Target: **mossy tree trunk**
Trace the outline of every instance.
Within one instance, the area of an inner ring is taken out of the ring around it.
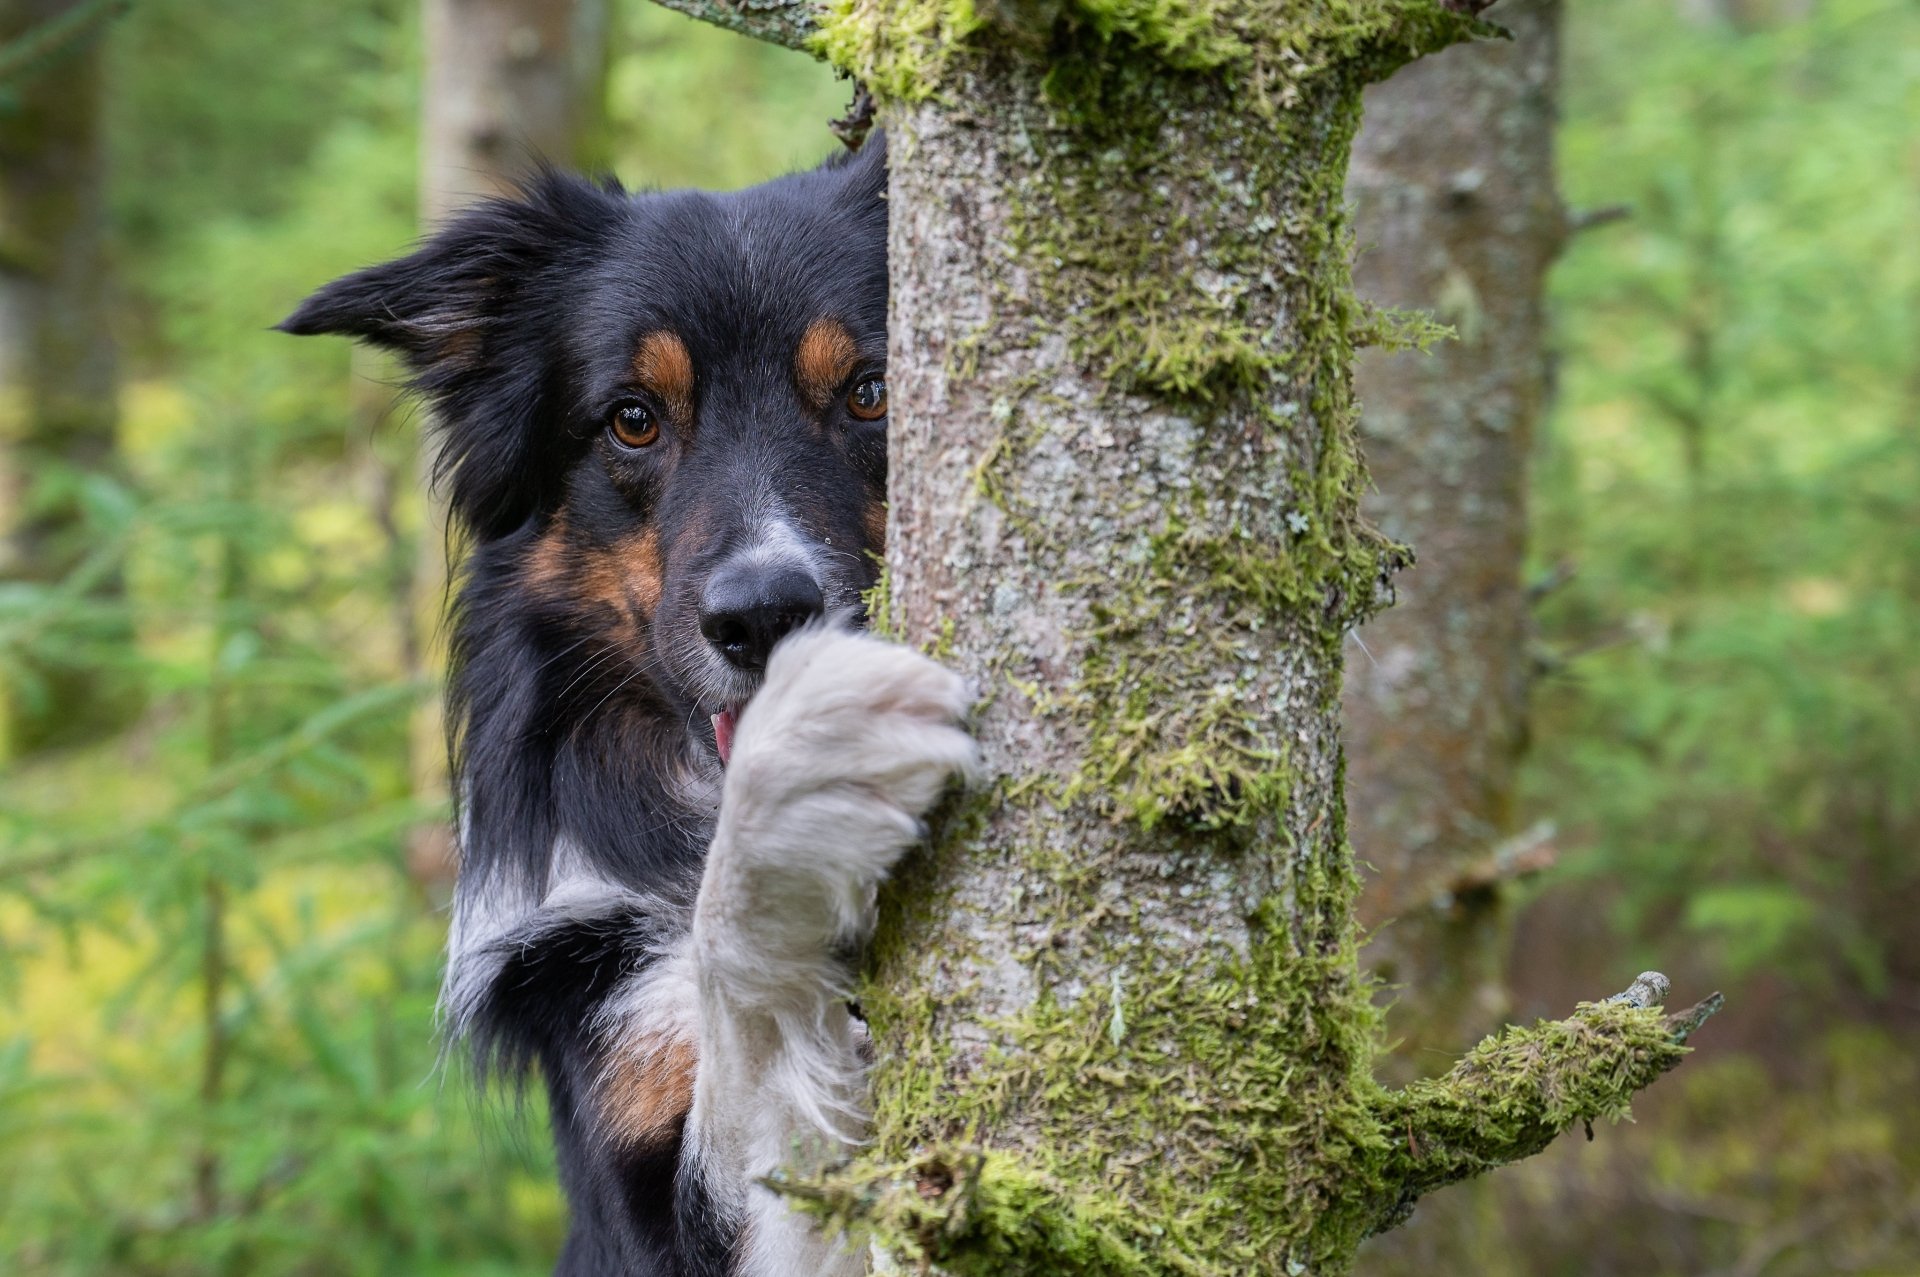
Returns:
[[[473,199],[505,193],[539,161],[574,167],[597,163],[604,109],[608,13],[606,0],[423,0],[422,17],[425,54],[420,153],[421,221],[430,228]],[[424,495],[426,507],[414,551],[396,577],[403,653],[412,674],[436,680],[444,670],[441,621],[447,588],[446,510],[433,489],[428,455],[415,448],[412,487]],[[448,795],[445,734],[438,699],[430,699],[416,714],[411,734],[413,783],[417,796],[444,802]],[[442,891],[450,889],[456,855],[450,828],[441,822],[413,831],[407,853],[414,878]],[[358,351],[359,415],[376,423],[392,413],[395,396],[384,388],[394,380],[383,355]],[[379,487],[383,502],[395,501],[409,486],[397,473]],[[397,526],[391,509],[375,512],[383,526]]]
[[[1376,602],[1398,551],[1362,522],[1350,365],[1355,344],[1393,328],[1353,301],[1342,186],[1363,85],[1473,29],[1465,15],[1423,0],[1173,6],[1082,2],[987,9],[925,0],[845,0],[822,18],[817,47],[875,94],[890,134],[892,512],[882,625],[977,676],[988,781],[957,802],[887,894],[862,998],[876,1037],[874,1142],[852,1165],[784,1180],[796,1202],[872,1238],[885,1266],[954,1274],[1340,1274],[1365,1236],[1398,1220],[1418,1193],[1530,1153],[1575,1120],[1619,1112],[1631,1092],[1677,1060],[1685,1031],[1636,998],[1486,1043],[1445,1080],[1387,1093],[1372,1078],[1377,1018],[1356,958],[1356,875],[1346,836],[1338,723],[1342,637]],[[673,0],[675,7],[769,38],[801,43],[804,6]]]
[[[8,473],[0,484],[0,575],[43,584],[66,580],[83,558],[89,483],[113,468],[117,386],[112,283],[109,268],[104,117],[104,32],[114,7],[93,0],[0,0],[0,441]],[[78,739],[117,724],[132,707],[132,688],[110,674],[30,653],[21,681],[0,688],[0,756]],[[107,570],[93,583],[92,598],[118,594],[119,573]]]
[[[1395,577],[1395,605],[1361,627],[1349,649],[1344,701],[1351,841],[1367,873],[1359,914],[1370,937],[1362,959],[1386,984],[1405,989],[1387,1020],[1405,1072],[1413,1072],[1504,1019],[1502,884],[1551,855],[1545,830],[1520,836],[1513,819],[1517,770],[1527,733],[1530,610],[1523,578],[1527,522],[1526,479],[1532,436],[1548,400],[1546,276],[1567,234],[1553,166],[1560,8],[1558,0],[1501,0],[1486,15],[1513,33],[1511,40],[1477,42],[1422,59],[1368,90],[1348,181],[1356,232],[1355,290],[1371,304],[1427,311],[1455,332],[1428,352],[1364,351],[1355,367],[1362,440],[1373,487],[1362,509],[1388,536],[1412,546],[1418,563]]]

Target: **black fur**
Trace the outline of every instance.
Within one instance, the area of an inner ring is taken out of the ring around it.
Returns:
[[[533,1069],[546,1082],[572,1223],[560,1273],[720,1277],[737,1247],[734,1225],[716,1213],[680,1138],[623,1148],[600,1131],[593,1096],[611,1047],[595,1021],[610,991],[640,971],[685,920],[713,826],[718,766],[709,716],[751,693],[751,672],[719,675],[695,617],[712,574],[740,555],[754,512],[773,500],[812,553],[828,605],[851,609],[876,577],[874,507],[885,498],[885,423],[858,420],[842,397],[821,409],[794,384],[795,348],[811,323],[839,320],[859,350],[848,384],[884,374],[886,283],[883,141],[876,136],[861,154],[738,193],[626,193],[618,185],[541,171],[516,198],[488,201],[458,215],[410,256],[347,276],[317,291],[280,326],[291,334],[344,333],[400,352],[432,410],[439,443],[437,476],[470,543],[454,613],[449,708],[462,810],[461,900],[541,898],[563,838],[594,875],[624,889],[597,911],[524,924],[496,945],[497,971],[462,1023],[482,1058],[511,1073]],[[666,423],[659,443],[624,449],[609,432],[610,413],[635,400],[664,420],[674,405],[635,380],[636,345],[658,331],[674,333],[692,357],[694,420]]]

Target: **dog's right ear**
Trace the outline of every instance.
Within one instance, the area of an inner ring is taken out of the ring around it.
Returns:
[[[431,401],[441,442],[435,471],[457,516],[483,538],[503,535],[523,523],[556,490],[564,472],[556,448],[540,446],[543,435],[558,428],[559,405],[549,402],[566,277],[590,263],[625,202],[619,190],[544,171],[525,184],[518,198],[489,199],[460,212],[409,256],[345,276],[317,290],[277,327],[290,334],[343,334],[398,352],[411,372],[411,388]]]

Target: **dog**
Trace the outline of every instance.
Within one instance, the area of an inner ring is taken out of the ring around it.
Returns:
[[[280,327],[293,334],[342,334],[397,351],[434,416],[438,480],[468,545],[452,617],[448,705],[461,859],[450,930],[443,1013],[486,1070],[544,1078],[571,1225],[555,1271],[565,1277],[836,1277],[868,1271],[863,1254],[814,1230],[762,1181],[778,1168],[842,1156],[864,1133],[866,1035],[849,1004],[850,962],[871,926],[876,890],[950,780],[975,767],[963,680],[916,652],[864,633],[863,598],[875,583],[886,534],[886,166],[878,136],[861,152],[739,192],[632,192],[544,169],[517,192],[462,211],[409,256],[340,278],[309,297]]]

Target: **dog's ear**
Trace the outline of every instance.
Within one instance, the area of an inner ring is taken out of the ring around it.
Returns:
[[[888,186],[887,153],[887,137],[884,130],[875,128],[858,151],[846,156],[840,162],[848,178],[840,196],[848,207],[861,211],[877,204],[883,208]]]
[[[564,428],[552,393],[567,280],[590,266],[625,202],[619,190],[545,170],[526,183],[517,198],[489,199],[462,211],[409,256],[345,276],[319,289],[277,327],[290,334],[343,334],[398,352],[411,372],[411,386],[433,406],[441,444],[435,471],[458,518],[483,539],[503,535],[524,523],[557,489],[564,476],[563,450],[539,445],[543,437]]]

